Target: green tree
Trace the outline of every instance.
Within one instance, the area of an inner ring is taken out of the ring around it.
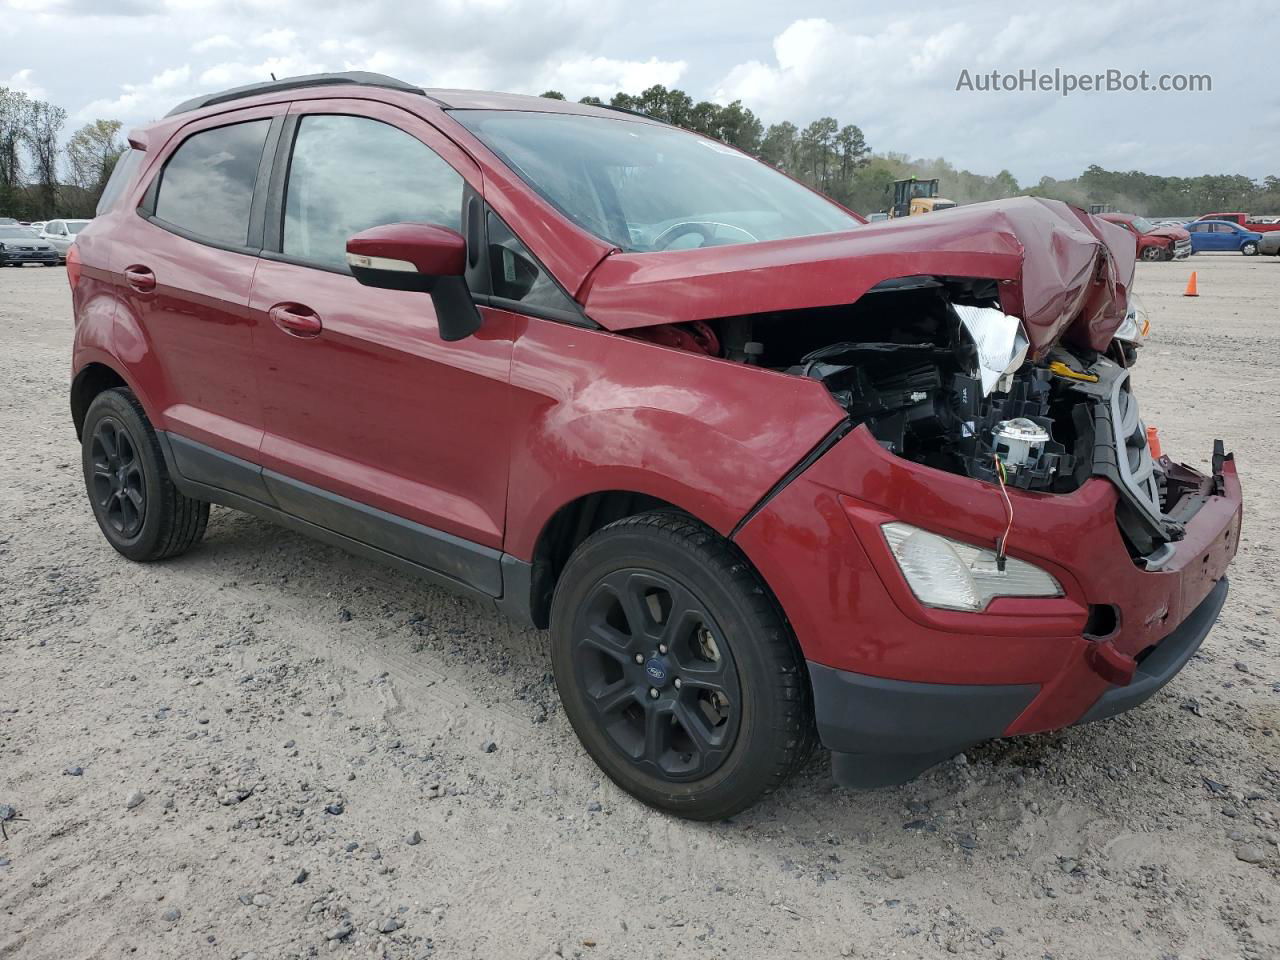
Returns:
[[[854,169],[859,166],[865,164],[869,148],[866,144],[864,134],[858,126],[850,124],[843,126],[835,136],[835,141],[840,159],[840,179],[845,182],[850,178]]]
[[[796,165],[798,142],[798,128],[787,120],[769,126],[761,142],[759,155],[761,159],[781,170],[792,172]]]
[[[57,215],[58,195],[58,175],[59,137],[66,118],[66,112],[63,108],[40,101],[34,101],[31,113],[26,138],[32,158],[40,205],[40,215],[49,218]]]
[[[0,86],[0,211],[4,215],[10,215],[18,209],[19,189],[23,183],[22,146],[26,140],[31,125],[34,104],[25,93]]]
[[[564,94],[556,90],[548,90],[539,95],[542,97],[550,99],[561,100],[565,100],[566,98]]]
[[[95,202],[104,187],[117,161],[125,149],[119,138],[121,121],[98,119],[80,128],[72,134],[66,147],[66,154],[72,183],[91,194]]]

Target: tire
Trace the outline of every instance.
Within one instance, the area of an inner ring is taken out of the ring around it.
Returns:
[[[209,503],[182,495],[170,480],[157,436],[136,397],[127,388],[114,388],[99,394],[90,405],[82,429],[82,464],[87,494],[97,523],[111,546],[128,559],[143,562],[165,559],[182,554],[204,536],[209,514]]]
[[[811,754],[816,741],[811,697],[804,660],[778,606],[762,580],[734,545],[691,517],[672,512],[648,512],[619,520],[592,534],[571,556],[556,586],[551,609],[551,640],[554,675],[567,716],[588,754],[617,785],[647,805],[690,819],[711,820],[732,816],[782,784]]]
[[[1142,250],[1140,259],[1149,262],[1155,262],[1165,258],[1165,252],[1162,248],[1154,246],[1148,246]]]
[[[1246,256],[1253,256],[1258,254],[1258,243],[1250,241],[1243,244],[1241,248],[1241,253]]]

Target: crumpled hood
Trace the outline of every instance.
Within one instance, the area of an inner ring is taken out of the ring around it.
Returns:
[[[1134,270],[1135,246],[1129,232],[1059,201],[1022,197],[867,225],[846,232],[750,244],[730,245],[675,252],[616,254],[606,257],[589,276],[580,295],[587,314],[606,329],[618,331],[662,324],[851,303],[884,280],[919,275],[988,278],[1000,281],[1002,309],[1024,320],[1033,356],[1040,357],[1060,339],[1104,351],[1124,317]]]
[[[1146,234],[1148,236],[1153,236],[1172,239],[1176,241],[1184,239],[1189,239],[1190,235],[1188,231],[1180,227],[1169,225],[1157,227]]]

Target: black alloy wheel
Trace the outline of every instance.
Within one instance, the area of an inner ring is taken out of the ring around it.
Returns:
[[[81,428],[82,466],[87,496],[101,532],[113,548],[131,560],[144,562],[169,558],[185,552],[204,536],[209,515],[209,502],[184,495],[171,480],[159,439],[140,403],[130,390],[119,386],[99,393],[90,403]]]
[[[667,781],[703,778],[719,768],[735,743],[740,716],[741,696],[736,664],[722,633],[702,601],[671,577],[651,570],[631,568],[614,571],[597,581],[578,612],[573,628],[577,648],[574,657],[579,682],[596,722],[614,746],[636,766]]]
[[[122,538],[133,539],[142,528],[146,513],[146,483],[136,443],[117,418],[107,416],[98,421],[91,436],[90,447],[91,470],[90,487],[91,496],[104,522]]]
[[[615,520],[589,536],[574,550],[555,584],[550,620],[552,661],[557,688],[568,719],[587,752],[615,783],[645,804],[685,817],[707,821],[731,816],[782,785],[810,755],[817,740],[806,665],[795,638],[768,587],[737,546],[692,517],[674,510],[655,510]]]

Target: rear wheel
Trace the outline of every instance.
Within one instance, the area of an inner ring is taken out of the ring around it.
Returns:
[[[110,544],[125,557],[138,561],[158,560],[180,555],[203,537],[209,514],[209,503],[184,496],[170,480],[156,434],[135,396],[126,388],[114,388],[99,394],[89,406],[82,430],[82,464],[88,496],[99,527]]]
[[[556,588],[551,614],[552,656],[557,685],[569,719],[588,753],[617,785],[649,805],[692,819],[716,819],[733,815],[781,784],[811,753],[815,740],[811,703],[804,662],[773,598],[737,548],[697,521],[675,512],[651,512],[619,520],[589,537],[570,558]]]

